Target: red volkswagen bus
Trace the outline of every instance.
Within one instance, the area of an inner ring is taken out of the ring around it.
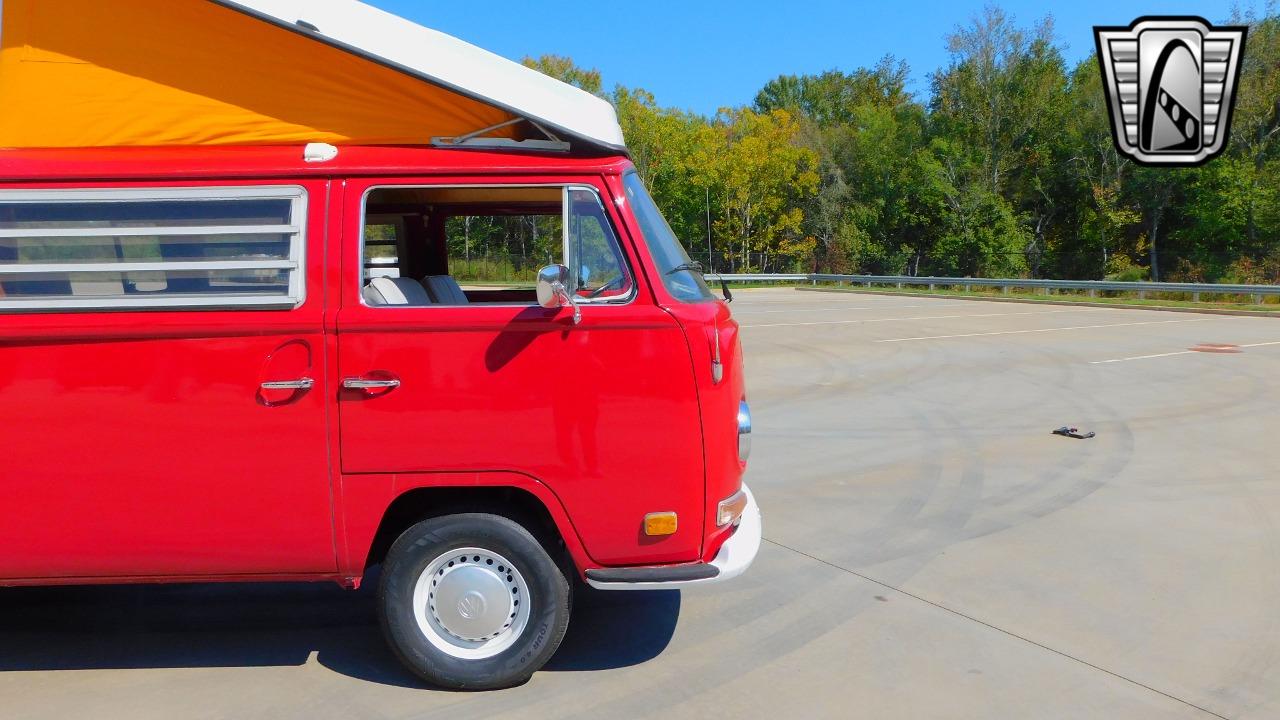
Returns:
[[[325,27],[357,33],[407,28],[357,3],[331,3],[307,20],[270,14],[272,4],[193,1],[200,23],[240,23],[352,57],[458,98],[512,116],[478,130],[409,144],[370,143],[341,118],[308,120],[315,128],[222,125],[233,141],[242,130],[282,141],[303,130],[335,142],[146,143],[150,114],[112,125],[52,116],[26,102],[34,119],[1,124],[0,179],[0,396],[7,411],[0,511],[0,585],[328,580],[356,588],[371,566],[380,566],[379,607],[389,644],[411,670],[437,685],[482,690],[524,681],[553,655],[565,631],[576,581],[604,590],[682,588],[731,579],[752,563],[762,538],[759,511],[742,479],[751,439],[737,326],[723,300],[713,294],[649,196],[614,125],[584,126],[546,99],[500,101],[391,56],[355,51],[357,37],[324,35]],[[480,234],[529,244],[520,259],[494,264],[471,253]],[[23,2],[6,0],[0,42],[41,48],[41,34],[10,35]],[[0,99],[35,91],[12,84],[13,54],[0,49]],[[605,117],[600,105],[568,92],[585,116]],[[35,141],[59,121],[66,142]],[[491,66],[538,84],[511,64],[490,58]],[[84,3],[105,24],[119,19]],[[37,72],[85,72],[72,65]]]

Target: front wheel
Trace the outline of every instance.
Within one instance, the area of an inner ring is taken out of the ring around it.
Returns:
[[[523,526],[500,516],[475,513],[432,518],[414,525],[396,540],[385,559],[379,591],[379,605],[384,632],[393,651],[411,671],[431,683],[446,688],[476,690],[504,688],[524,682],[550,659],[561,642],[569,621],[570,587],[563,573],[539,542]]]

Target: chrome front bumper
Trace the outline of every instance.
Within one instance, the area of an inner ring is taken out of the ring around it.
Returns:
[[[682,589],[726,581],[737,577],[747,570],[757,556],[762,540],[762,526],[760,510],[749,488],[745,484],[741,487],[749,499],[738,527],[732,536],[727,539],[711,562],[681,565],[587,570],[586,581],[591,587],[601,590],[645,590]]]

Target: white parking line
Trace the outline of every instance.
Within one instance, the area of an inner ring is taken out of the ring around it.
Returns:
[[[1169,324],[1203,322],[1221,318],[1198,318],[1196,319],[1154,321],[1121,323],[1051,328],[1002,331],[935,336],[915,337],[877,340],[876,343],[889,343],[932,340],[1006,335],[1054,332],[1117,327]]]
[[[1185,350],[1182,351],[1129,357],[1097,361],[1090,361],[1090,364],[1105,364],[1157,358],[1168,357],[1180,355],[1192,354],[1195,351]]]
[[[739,309],[733,314],[742,315],[793,313],[812,313],[817,312],[830,313],[850,311],[899,310],[926,307],[955,307],[964,306],[969,303],[929,303],[931,304],[905,305],[861,306],[845,307],[805,308],[780,310],[755,310],[749,307]]]
[[[1093,312],[1094,308],[1088,309],[1070,309],[1030,312],[1000,313],[970,314],[935,316],[917,316],[885,318],[820,321],[785,323],[755,324],[742,325],[743,328],[763,328],[805,326],[855,324],[864,324],[886,322],[972,318],[1001,317],[1025,315],[1037,315],[1082,312]]]
[[[1096,361],[1090,361],[1090,364],[1106,364],[1133,361],[1177,356],[1193,354],[1200,354],[1196,351],[1188,350],[1147,355]],[[1239,345],[1240,348],[1248,348],[1272,346],[1280,345],[1280,341],[1275,341],[1271,342],[1267,342]]]

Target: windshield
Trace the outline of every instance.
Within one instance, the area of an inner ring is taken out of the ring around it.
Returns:
[[[637,172],[629,171],[623,177],[626,195],[636,219],[661,273],[662,281],[669,293],[682,302],[700,302],[714,299],[698,266],[694,264],[647,191]]]

